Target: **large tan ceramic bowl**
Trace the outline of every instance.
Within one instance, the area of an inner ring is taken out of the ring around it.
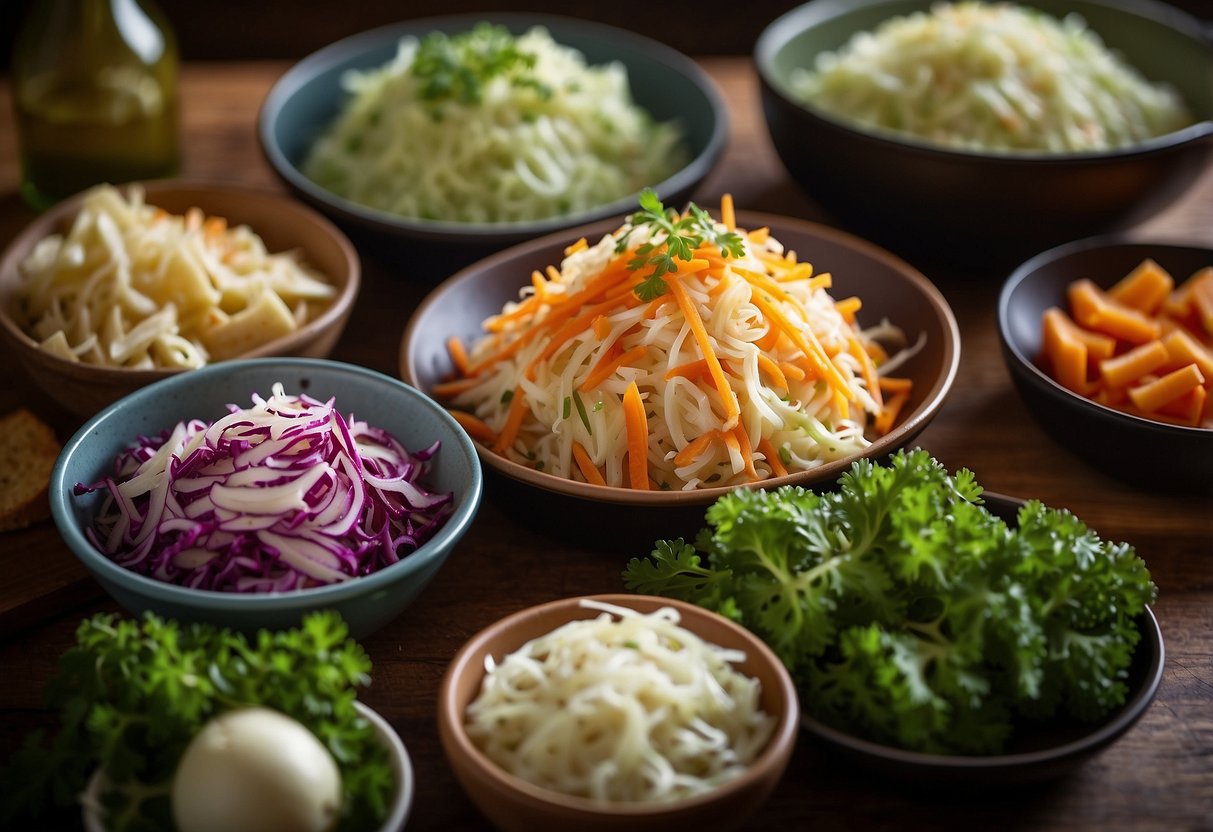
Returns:
[[[961,345],[956,322],[947,301],[930,281],[909,264],[874,245],[836,229],[792,218],[738,211],[738,225],[747,228],[770,227],[771,234],[819,272],[832,273],[834,298],[858,295],[864,303],[858,321],[868,327],[886,318],[904,331],[910,344],[925,335],[924,347],[896,372],[914,380],[912,396],[891,431],[875,439],[861,454],[761,482],[761,487],[830,485],[860,456],[879,459],[910,443],[939,411],[956,375]],[[519,287],[529,283],[532,271],[562,261],[564,247],[581,237],[594,241],[618,227],[621,220],[613,219],[554,234],[508,249],[465,268],[434,290],[417,309],[403,334],[399,369],[405,381],[427,392],[454,372],[446,344],[453,335],[470,345],[483,335],[482,321],[500,312],[506,300],[517,300]],[[608,527],[647,543],[685,530],[690,535],[701,525],[704,509],[731,488],[725,486],[693,490],[645,491],[593,485],[560,477],[511,461],[477,442],[477,450],[486,469],[497,473],[503,495],[526,501],[541,499],[553,510],[546,512],[555,524],[567,521],[575,533],[588,517],[600,528]]]
[[[581,598],[567,598],[528,608],[500,620],[475,635],[460,649],[448,667],[439,692],[438,721],[443,748],[458,780],[480,811],[500,829],[526,831],[562,829],[590,832],[664,832],[699,829],[726,830],[738,826],[764,802],[780,779],[790,758],[799,729],[799,706],[793,682],[778,658],[754,634],[714,613],[688,603],[660,597],[622,594],[590,596],[596,600],[648,613],[662,607],[673,607],[680,613],[682,626],[711,643],[745,652],[745,660],[735,669],[761,682],[761,708],[778,720],[767,746],[744,773],[709,792],[679,801],[657,804],[601,803],[540,788],[502,770],[474,745],[463,728],[466,708],[479,692],[485,673],[485,660],[489,655],[498,662],[533,638],[543,635],[570,621],[597,617],[601,612],[580,606]]]
[[[327,276],[339,292],[323,312],[296,331],[232,358],[244,359],[277,356],[326,358],[338,342],[360,287],[361,269],[358,255],[343,233],[314,211],[282,195],[233,185],[173,180],[141,182],[146,202],[178,215],[196,206],[208,216],[224,216],[230,225],[246,224],[263,239],[270,253],[298,249],[304,261]],[[138,370],[70,362],[42,350],[13,317],[21,264],[39,242],[50,235],[65,230],[78,213],[84,193],[60,203],[36,219],[13,240],[0,260],[0,340],[25,368],[37,385],[65,408],[84,418],[147,384],[184,371],[176,369]]]

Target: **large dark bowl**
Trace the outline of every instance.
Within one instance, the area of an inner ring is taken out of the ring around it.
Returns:
[[[1161,631],[1153,613],[1149,607],[1136,619],[1140,636],[1125,681],[1128,690],[1125,703],[1100,721],[1089,724],[1059,720],[1043,723],[1024,723],[1016,727],[1016,733],[1005,753],[973,756],[922,753],[887,746],[848,734],[802,713],[802,725],[806,732],[854,765],[907,785],[954,788],[958,786],[1003,787],[1042,781],[1064,776],[1101,753],[1139,720],[1154,699],[1163,677],[1165,652]],[[1022,500],[992,493],[983,494],[987,509],[1013,526]]]
[[[861,296],[864,305],[859,320],[869,325],[885,319],[902,328],[911,344],[925,333],[925,346],[897,371],[915,380],[912,396],[892,430],[872,443],[861,456],[880,459],[911,442],[937,413],[956,376],[960,350],[958,326],[944,297],[921,273],[888,252],[844,232],[794,218],[738,211],[737,224],[747,228],[769,227],[772,235],[819,271],[832,273],[834,297]],[[452,335],[469,345],[483,336],[482,321],[499,313],[506,300],[515,300],[532,271],[562,261],[564,247],[581,236],[596,242],[619,225],[610,220],[519,245],[468,266],[434,290],[417,309],[406,328],[401,345],[400,371],[405,381],[426,392],[454,371],[446,345]],[[690,535],[702,524],[704,510],[730,487],[703,488],[692,491],[642,491],[592,485],[563,478],[516,463],[477,443],[482,464],[517,488],[506,489],[529,501],[539,498],[564,510],[545,511],[551,522],[567,521],[574,528],[591,516],[596,526],[616,530],[601,542],[617,544],[619,533],[646,544],[683,529]],[[848,457],[816,468],[763,481],[762,486],[831,484],[859,457]]]
[[[386,245],[420,241],[487,250],[632,210],[635,205],[635,194],[602,205],[587,212],[522,223],[464,223],[407,218],[353,203],[314,183],[300,168],[314,141],[338,115],[348,95],[340,83],[345,71],[377,68],[392,59],[402,36],[421,37],[435,31],[454,33],[468,30],[486,19],[519,35],[535,25],[545,26],[557,43],[580,50],[591,65],[619,61],[626,67],[634,100],[658,121],[676,121],[682,128],[692,161],[665,180],[650,184],[668,204],[681,204],[709,172],[723,151],[729,130],[724,101],[711,80],[691,59],[649,38],[609,26],[557,16],[522,14],[491,14],[429,18],[385,26],[343,39],[305,57],[276,82],[262,105],[257,132],[266,160],[289,188],[349,229]]]
[[[1116,236],[1076,241],[1039,254],[1016,269],[1003,287],[998,304],[998,325],[1003,355],[1013,381],[1033,415],[1058,443],[1114,477],[1150,490],[1196,490],[1213,493],[1213,430],[1158,422],[1115,410],[1067,390],[1035,364],[1042,345],[1042,313],[1051,306],[1066,307],[1066,288],[1071,281],[1086,277],[1106,289],[1150,256],[1180,282],[1202,267],[1213,265],[1213,250],[1196,246],[1134,242]]]
[[[812,68],[817,54],[843,46],[855,32],[870,31],[889,18],[929,9],[935,0],[817,0],[778,17],[764,31],[756,44],[755,59],[761,80],[763,107],[772,140],[787,169],[812,197],[850,226],[899,248],[942,257],[1021,257],[1052,245],[1134,223],[1166,207],[1195,182],[1213,149],[1213,50],[1194,18],[1155,0],[1035,0],[1030,5],[1057,17],[1077,11],[1110,48],[1118,51],[1151,80],[1170,83],[1186,101],[1199,123],[1128,148],[1103,152],[1058,154],[994,154],[942,149],[909,137],[853,126],[795,97],[788,82],[794,68]]]

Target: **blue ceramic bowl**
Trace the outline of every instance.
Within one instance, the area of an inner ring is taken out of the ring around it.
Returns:
[[[333,608],[346,619],[355,638],[365,636],[392,620],[422,592],[467,530],[479,506],[482,484],[480,464],[469,437],[439,405],[404,383],[362,367],[319,359],[272,358],[220,363],[154,383],[121,399],[92,418],[67,442],[54,469],[49,490],[53,518],[66,544],[114,599],[134,614],[147,610],[180,620],[205,621],[247,631],[294,626],[305,613],[321,608]],[[212,421],[227,413],[226,404],[249,405],[252,392],[268,395],[272,383],[281,381],[288,392],[305,392],[319,399],[335,398],[338,409],[391,432],[410,450],[422,449],[437,441],[442,444],[426,483],[435,491],[455,493],[455,510],[432,539],[396,563],[371,575],[328,586],[275,594],[240,594],[187,588],[154,580],[117,565],[93,546],[85,536],[102,495],[73,496],[76,483],[94,483],[110,472],[116,455],[142,435],[154,435],[184,419],[200,418]]]
[[[667,204],[682,204],[710,171],[724,150],[729,124],[724,101],[711,80],[694,61],[657,41],[614,27],[564,17],[528,14],[491,14],[429,18],[385,26],[343,39],[308,56],[291,68],[272,88],[259,113],[258,136],[268,163],[288,187],[353,232],[363,231],[364,238],[380,242],[408,241],[487,248],[516,243],[551,232],[635,210],[635,194],[607,203],[590,211],[523,223],[465,223],[406,218],[356,204],[314,183],[300,168],[314,141],[338,115],[348,95],[340,82],[345,71],[378,68],[395,57],[402,36],[422,37],[434,31],[453,33],[469,30],[483,20],[502,25],[517,35],[538,24],[546,28],[557,43],[582,51],[590,65],[617,61],[625,65],[634,100],[658,121],[677,121],[683,130],[692,161],[662,182],[650,183]]]

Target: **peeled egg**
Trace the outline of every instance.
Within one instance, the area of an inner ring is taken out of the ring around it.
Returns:
[[[340,815],[342,788],[340,774],[333,757],[315,735],[297,721],[275,710],[258,707],[229,711],[208,722],[186,748],[173,779],[171,798],[173,817],[180,832],[327,832],[335,827]]]

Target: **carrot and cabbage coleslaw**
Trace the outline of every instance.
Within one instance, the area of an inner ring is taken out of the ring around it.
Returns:
[[[568,248],[561,266],[535,272],[519,298],[483,324],[487,334],[467,351],[457,338],[447,343],[460,377],[437,385],[433,393],[449,402],[454,414],[474,438],[513,461],[559,476],[601,485],[642,489],[693,489],[765,480],[855,454],[871,444],[864,432],[887,433],[910,394],[910,380],[885,376],[911,349],[890,360],[887,348],[855,324],[859,298],[833,299],[831,274],[817,273],[763,229],[736,229],[731,199],[724,197],[720,223],[692,203],[684,215],[665,208],[651,191],[642,194],[640,209],[619,229],[592,246],[584,238]],[[902,333],[886,322],[877,328],[883,341],[904,347]]]

